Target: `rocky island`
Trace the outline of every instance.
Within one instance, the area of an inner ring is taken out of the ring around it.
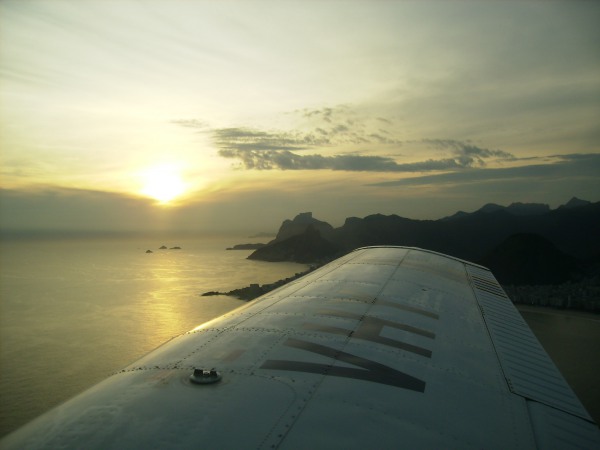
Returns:
[[[173,246],[175,247],[171,247],[170,250],[181,250],[181,247],[179,246]],[[167,246],[163,245],[160,248],[159,246],[159,250],[167,250],[168,248]],[[153,251],[149,249],[144,253],[153,253]]]

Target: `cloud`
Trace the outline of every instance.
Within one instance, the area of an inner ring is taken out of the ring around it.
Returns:
[[[346,104],[334,107],[325,107],[317,109],[309,109],[295,110],[283,114],[291,116],[296,123],[292,130],[268,130],[242,126],[223,128],[211,128],[205,120],[191,119],[181,119],[170,122],[188,128],[192,128],[210,135],[219,151],[227,150],[222,154],[231,157],[238,151],[274,151],[278,150],[299,151],[306,150],[311,148],[317,150],[324,147],[347,146],[367,144],[390,145],[400,146],[404,143],[395,137],[392,131],[388,127],[392,125],[391,121],[383,117],[372,118],[359,114]]]
[[[270,151],[303,150],[310,147],[329,145],[329,139],[326,137],[318,137],[311,133],[289,132],[269,132],[245,128],[223,128],[212,131],[213,138],[219,150],[219,155],[227,157],[232,157],[232,153],[250,151]]]
[[[52,229],[92,229],[102,231],[125,229],[130,230],[158,228],[160,224],[159,216],[151,200],[114,193],[91,190],[45,186],[34,189],[8,189],[0,188],[0,229],[13,230]]]
[[[377,117],[376,119],[379,121],[384,123],[388,125],[390,125],[393,123],[390,120],[383,117]]]
[[[219,156],[230,159],[236,159],[240,161],[238,168],[249,170],[326,170],[382,172],[404,172],[408,173],[464,169],[478,166],[483,168],[486,164],[485,160],[493,157],[505,160],[514,160],[514,155],[505,151],[482,148],[469,143],[455,140],[443,140],[439,139],[422,141],[449,151],[451,155],[447,158],[433,159],[408,163],[398,163],[392,157],[355,154],[340,154],[332,156],[317,154],[303,155],[294,152],[331,145],[338,142],[338,135],[343,135],[349,142],[365,144],[392,144],[403,145],[403,142],[388,138],[378,133],[363,135],[351,133],[347,126],[337,125],[327,131],[318,127],[314,133],[267,132],[245,128],[231,128],[212,130]]]
[[[209,128],[209,124],[206,122],[200,120],[194,119],[182,119],[178,120],[174,120],[170,122],[187,128],[193,128],[201,130]]]
[[[332,170],[365,171],[394,171],[397,164],[390,158],[374,156],[340,155],[328,157],[316,154],[308,155],[298,155],[288,151],[270,151],[262,152],[252,151],[248,152],[240,151],[233,151],[222,150],[220,153],[223,157],[240,159],[244,169],[273,170],[323,170],[327,169]]]
[[[226,158],[239,159],[241,163],[241,168],[251,170],[326,170],[368,172],[404,172],[409,173],[435,171],[455,169],[464,169],[473,165],[470,159],[455,158],[440,159],[436,160],[431,159],[424,161],[400,164],[390,157],[357,155],[353,154],[326,156],[317,154],[307,155],[299,155],[287,150],[252,151],[244,150],[231,150],[220,150],[219,154]]]
[[[232,158],[240,152],[249,151],[301,151],[309,149],[320,149],[325,147],[360,144],[377,144],[402,145],[401,141],[374,133],[367,134],[360,131],[356,131],[344,124],[335,124],[326,128],[319,126],[310,131],[265,131],[243,127],[225,128],[210,130],[213,140],[218,149],[221,156]]]
[[[305,118],[317,118],[329,123],[331,123],[333,119],[334,112],[339,113],[347,108],[341,107],[334,108],[326,107],[319,109],[303,109],[301,112]]]
[[[181,126],[198,129],[209,134],[217,149],[218,155],[224,158],[239,160],[237,168],[248,170],[323,170],[383,172],[404,172],[408,173],[453,170],[486,166],[486,160],[515,160],[514,155],[506,151],[481,147],[470,142],[451,139],[427,139],[404,141],[396,138],[387,126],[393,122],[381,116],[371,118],[363,116],[345,105],[330,108],[296,110],[290,113],[300,120],[296,128],[290,131],[260,129],[248,127],[208,128],[204,121],[194,119],[173,121]],[[400,147],[408,144],[419,147],[426,145],[443,150],[445,154],[441,158],[405,163],[401,163],[389,156],[372,155],[368,153],[377,150],[381,152],[382,146]],[[338,148],[338,154],[328,157],[321,152],[325,149]],[[304,154],[311,150],[311,154]]]
[[[549,163],[528,164],[524,166],[504,168],[473,168],[468,170],[423,176],[370,184],[369,186],[387,187],[402,186],[439,185],[475,183],[500,181],[505,182],[512,182],[518,179],[539,180],[562,179],[592,179],[600,186],[600,180],[597,175],[600,171],[600,154],[568,154],[566,155],[553,155],[542,160],[554,160]]]
[[[515,156],[508,152],[500,150],[492,150],[475,146],[468,141],[465,142],[461,141],[446,139],[424,139],[421,141],[443,149],[449,149],[464,165],[469,166],[477,165],[484,166],[485,162],[484,159],[495,157],[502,160],[515,160]]]

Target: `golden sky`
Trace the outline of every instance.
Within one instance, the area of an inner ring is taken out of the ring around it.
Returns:
[[[152,228],[151,223],[181,229],[270,229],[299,212],[312,210],[315,216],[339,226],[345,217],[381,213],[417,218],[438,218],[460,209],[473,211],[485,203],[544,202],[555,207],[575,196],[598,202],[600,189],[600,3],[588,1],[545,2],[455,1],[270,1],[126,0],[118,1],[1,0],[0,15],[0,228]]]

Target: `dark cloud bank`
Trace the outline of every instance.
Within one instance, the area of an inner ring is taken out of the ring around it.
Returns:
[[[429,175],[413,178],[408,178],[372,184],[371,186],[410,186],[436,184],[447,184],[493,182],[503,181],[508,182],[514,179],[528,179],[532,182],[543,180],[559,180],[563,182],[569,179],[574,181],[586,178],[594,181],[600,190],[600,154],[569,154],[567,155],[553,155],[549,158],[554,161],[542,164],[531,164],[517,167],[503,168],[474,168],[466,171]]]

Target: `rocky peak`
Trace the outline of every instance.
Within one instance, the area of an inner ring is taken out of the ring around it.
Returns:
[[[286,219],[282,224],[276,236],[275,243],[297,235],[303,234],[310,225],[322,235],[320,236],[327,237],[333,232],[333,227],[329,224],[314,218],[313,219],[312,212],[299,213],[293,220]]]
[[[491,213],[504,209],[504,207],[497,204],[491,203],[487,203],[489,204],[486,204],[478,210],[478,212],[487,213]]]
[[[301,263],[311,263],[329,259],[334,255],[338,253],[340,249],[335,245],[323,238],[314,224],[309,224],[302,233],[295,235],[283,240],[273,242],[268,245],[257,250],[247,258],[267,261],[293,261]]]
[[[588,205],[592,203],[589,201],[580,199],[576,197],[572,197],[566,204],[560,206],[559,208],[569,209]]]

